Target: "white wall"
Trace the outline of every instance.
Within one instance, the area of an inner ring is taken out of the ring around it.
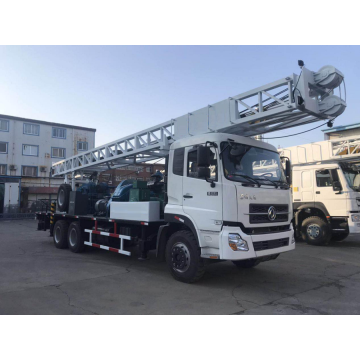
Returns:
[[[359,128],[355,128],[347,130],[340,131],[331,133],[324,133],[324,140],[331,140],[336,139],[340,137],[345,137],[357,135],[360,135],[360,126]]]
[[[17,205],[19,202],[19,183],[5,183],[4,203],[4,207],[6,206],[13,205]]]

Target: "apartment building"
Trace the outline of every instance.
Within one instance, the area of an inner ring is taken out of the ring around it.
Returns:
[[[49,177],[52,164],[58,160],[66,158],[95,147],[95,135],[96,129],[50,122],[5,115],[0,115],[0,213],[5,211],[8,206],[15,205],[25,207],[34,200],[45,199],[56,199],[58,185],[64,180]]]

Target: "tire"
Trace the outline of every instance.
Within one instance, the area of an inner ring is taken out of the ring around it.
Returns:
[[[57,197],[57,201],[58,209],[62,212],[68,212],[69,202],[70,193],[72,189],[70,185],[68,184],[61,184],[59,188]]]
[[[261,261],[257,259],[248,259],[244,260],[232,261],[234,265],[238,267],[239,268],[252,268],[258,265]]]
[[[329,243],[331,236],[331,230],[329,226],[326,221],[321,218],[316,216],[306,218],[301,225],[301,233],[302,239],[306,242],[311,245],[325,245]]]
[[[348,236],[348,234],[333,234],[331,238],[331,241],[339,242],[345,240]]]
[[[176,232],[171,235],[167,243],[165,252],[167,264],[172,275],[176,280],[186,283],[192,283],[197,281],[205,274],[205,266],[204,261],[200,256],[201,252],[196,239],[192,232],[187,230],[182,230]]]
[[[71,251],[75,253],[83,252],[85,249],[85,245],[84,243],[85,237],[80,225],[79,221],[75,221],[70,224],[67,235],[68,246]]]
[[[54,244],[56,248],[60,249],[64,249],[68,247],[68,239],[67,241],[68,227],[69,227],[67,221],[63,220],[58,220],[55,224],[53,232]]]

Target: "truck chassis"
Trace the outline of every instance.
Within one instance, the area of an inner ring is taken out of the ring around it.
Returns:
[[[95,217],[91,215],[71,215],[62,213],[44,212],[36,212],[36,218],[38,221],[38,230],[50,230],[50,236],[54,236],[54,242],[56,247],[61,248],[66,248],[65,235],[69,243],[71,242],[70,233],[68,234],[55,234],[57,221],[62,221],[66,222],[68,227],[73,223],[77,223],[81,230],[82,234],[81,241],[84,245],[102,249],[129,256],[131,255],[131,251],[125,250],[136,245],[139,253],[139,259],[147,259],[148,251],[157,249],[157,236],[160,226],[165,225],[164,221],[147,222],[112,219],[105,217]],[[79,252],[83,251],[83,247],[78,248],[70,245],[69,247],[72,252]],[[56,236],[58,236],[58,240],[61,244],[57,243]]]

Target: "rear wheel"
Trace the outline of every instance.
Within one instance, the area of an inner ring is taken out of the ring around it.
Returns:
[[[309,244],[314,245],[324,245],[328,243],[331,237],[331,231],[329,226],[327,222],[323,219],[317,216],[307,217],[302,223],[301,226],[301,235],[303,240]]]
[[[187,283],[192,283],[198,281],[203,275],[205,271],[205,265],[203,260],[200,256],[201,252],[195,237],[191,231],[185,230],[181,230],[172,234],[166,245],[166,261],[173,277],[177,280]]]
[[[71,190],[71,186],[68,184],[61,184],[58,191],[57,199],[58,209],[62,212],[66,212],[68,211],[69,203],[69,199]]]
[[[54,244],[56,248],[63,249],[68,247],[67,235],[68,233],[68,226],[69,228],[67,221],[63,220],[58,220],[55,224],[53,232]]]
[[[75,253],[83,252],[85,248],[84,240],[85,240],[80,224],[78,221],[76,221],[71,223],[68,229],[68,246],[71,251]]]
[[[345,240],[348,236],[348,234],[333,234],[331,238],[331,241],[339,242]]]
[[[234,265],[235,265],[239,268],[252,268],[258,265],[261,261],[257,259],[248,259],[244,260],[232,261]]]

